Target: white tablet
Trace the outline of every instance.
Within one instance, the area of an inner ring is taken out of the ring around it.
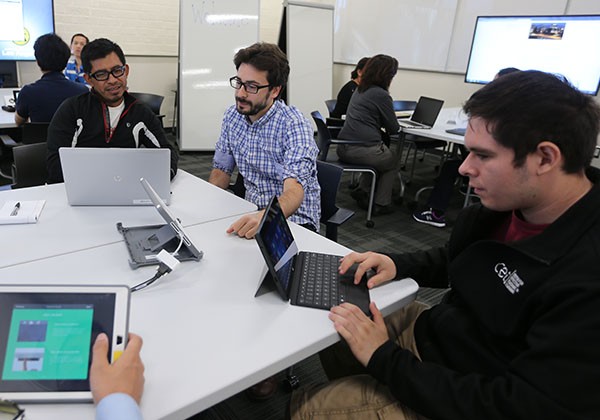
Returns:
[[[100,332],[108,334],[110,361],[116,360],[125,347],[128,330],[130,292],[127,286],[0,285],[0,398],[20,402],[61,402],[92,401],[89,383],[89,371],[92,355],[92,345]]]

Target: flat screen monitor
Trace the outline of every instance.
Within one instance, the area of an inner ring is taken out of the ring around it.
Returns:
[[[54,23],[53,0],[0,0],[0,60],[35,60],[33,45],[36,39],[40,36],[45,34],[54,32]]]
[[[572,84],[582,92],[594,95],[598,93],[600,82],[600,15],[574,15],[570,16],[478,16],[476,24],[464,82],[485,84],[491,81],[500,69],[508,67],[515,67],[521,70],[536,70],[563,75]]]

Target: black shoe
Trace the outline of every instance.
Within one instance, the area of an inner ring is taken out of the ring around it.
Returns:
[[[375,205],[375,207],[373,213],[375,215],[385,215],[390,214],[394,212],[394,208],[391,204],[389,205],[382,205],[384,206],[379,205]]]
[[[369,196],[369,194],[360,188],[356,188],[350,192],[351,197],[357,201],[364,200],[368,202]]]

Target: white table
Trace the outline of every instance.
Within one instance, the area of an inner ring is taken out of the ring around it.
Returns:
[[[440,113],[433,127],[430,129],[401,128],[402,133],[410,134],[422,137],[444,141],[456,144],[464,145],[464,136],[452,134],[446,132],[447,129],[462,128],[466,127],[467,123],[467,117],[458,106],[451,108],[443,108]]]
[[[153,206],[70,206],[67,202],[64,183],[22,189],[0,191],[0,206],[9,200],[47,200],[37,224],[0,225],[0,234],[3,239],[0,243],[0,268],[56,256],[111,243],[124,241],[122,235],[117,231],[116,223],[121,221],[125,227],[134,226],[160,224],[165,222]],[[172,200],[169,210],[181,220],[184,227],[232,216],[244,214],[256,210],[256,206],[180,169],[172,184]]]
[[[7,112],[0,108],[0,129],[13,128],[17,127],[15,120],[15,113]],[[0,105],[5,105],[4,98],[6,96],[13,97],[13,90],[18,88],[0,88]]]
[[[229,397],[338,341],[327,311],[293,306],[283,300],[274,292],[253,298],[266,269],[256,242],[225,234],[225,230],[236,218],[228,218],[192,226],[186,229],[193,242],[205,253],[201,262],[185,262],[148,289],[132,294],[130,329],[144,337],[142,356],[146,367],[146,383],[141,409],[145,419],[184,419]],[[146,267],[131,271],[127,263],[127,252],[123,243],[115,243],[1,269],[0,274],[4,282],[18,283],[109,284],[135,284],[152,276],[154,268]],[[417,289],[415,281],[408,279],[388,284],[371,291],[371,297],[386,315],[413,300]],[[94,419],[94,407],[90,404],[25,405],[28,419]],[[321,236],[292,224],[292,230],[300,249],[345,254],[349,250]]]

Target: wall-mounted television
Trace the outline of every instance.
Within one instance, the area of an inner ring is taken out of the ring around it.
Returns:
[[[0,60],[35,60],[33,46],[36,39],[40,36],[45,34],[54,32],[54,23],[53,0],[0,0]]]
[[[573,15],[569,16],[479,16],[477,20],[464,82],[484,84],[490,82],[500,68],[515,67],[522,70],[537,70],[564,75],[576,88],[585,93],[596,95],[600,86],[600,15]]]

